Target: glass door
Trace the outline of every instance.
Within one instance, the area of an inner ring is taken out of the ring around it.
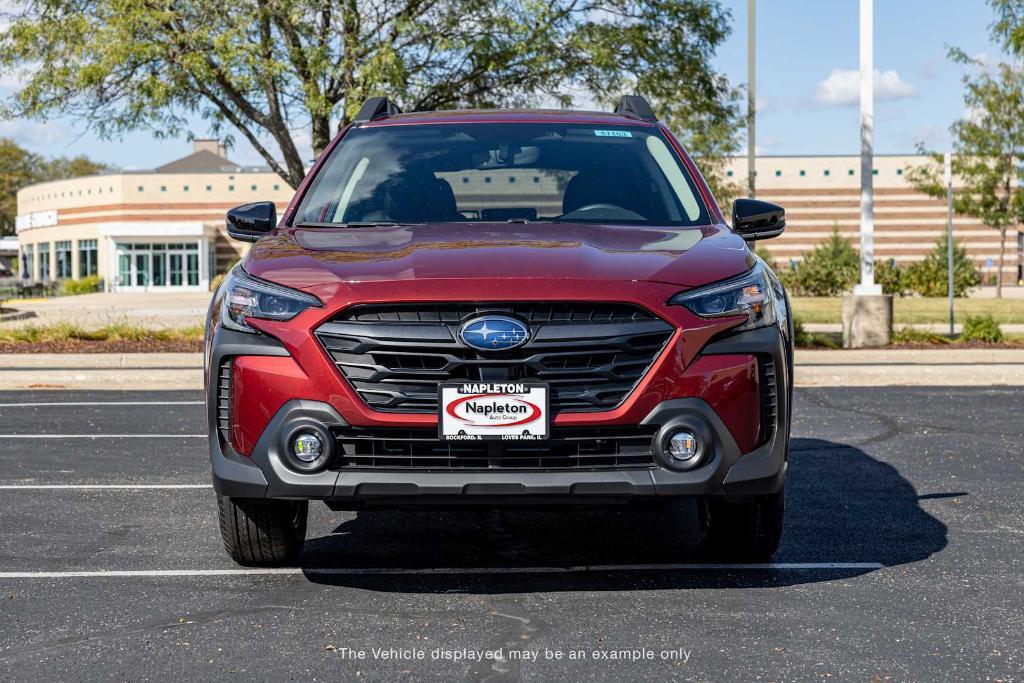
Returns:
[[[132,266],[132,282],[136,288],[144,288],[150,286],[151,260],[151,254],[148,252],[135,252]]]

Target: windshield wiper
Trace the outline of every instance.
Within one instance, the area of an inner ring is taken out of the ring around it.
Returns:
[[[301,228],[358,228],[381,227],[388,227],[397,226],[398,223],[387,221],[353,221],[342,223],[318,222],[302,222],[294,224],[292,227]]]

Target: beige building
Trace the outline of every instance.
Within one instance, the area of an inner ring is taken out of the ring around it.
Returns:
[[[775,258],[778,267],[798,260],[818,243],[828,237],[834,228],[858,246],[860,223],[860,157],[851,156],[763,156],[756,159],[756,198],[778,203],[787,209],[787,228],[781,237],[762,243]],[[934,199],[914,189],[907,180],[907,169],[925,162],[920,155],[875,155],[873,176],[874,198],[875,253],[878,260],[892,259],[901,264],[921,260],[946,233],[947,207],[945,199]],[[975,219],[958,215],[954,219],[954,236],[974,259],[986,280],[994,282],[998,266],[1000,241],[998,232]],[[1024,227],[1007,231],[1004,284],[1012,284],[1020,280],[1024,245]],[[742,187],[746,186],[747,160],[743,157],[733,159],[727,167],[729,178]]]
[[[279,176],[265,169],[241,167],[227,159],[215,140],[196,140],[192,154],[151,171],[113,173],[32,185],[18,192],[17,234],[19,267],[25,279],[41,281],[98,276],[108,291],[187,289],[205,290],[211,278],[244,252],[248,245],[228,239],[224,229],[225,210],[250,201],[273,200],[281,214],[294,192]],[[787,210],[787,229],[781,237],[764,243],[780,267],[796,261],[836,229],[857,244],[859,229],[860,170],[858,156],[766,156],[757,158],[757,197],[783,205]],[[906,169],[923,161],[919,156],[875,156],[875,257],[905,263],[922,259],[945,234],[946,202],[919,193],[906,181]],[[514,194],[531,196],[550,195],[557,179],[521,171],[497,170],[480,182],[454,172],[444,175],[462,197]],[[954,237],[964,244],[988,281],[994,281],[999,250],[999,233],[974,219],[955,216]],[[1024,233],[1013,229],[1007,233],[1004,283],[1018,282],[1024,255]],[[746,184],[746,157],[733,159],[726,168],[734,183]],[[460,207],[468,216],[474,213],[468,204]],[[559,206],[540,207],[556,214]]]
[[[244,167],[228,160],[215,140],[196,140],[192,154],[150,171],[126,171],[37,184],[22,189],[17,196],[18,213],[16,226],[19,249],[19,266],[24,280],[47,281],[98,276],[108,291],[170,290],[179,289],[206,290],[213,274],[220,272],[243,251],[244,245],[229,239],[224,231],[226,209],[252,201],[272,200],[282,212],[294,192],[279,176],[265,169]]]

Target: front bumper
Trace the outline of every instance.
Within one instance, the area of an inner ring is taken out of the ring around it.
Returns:
[[[215,490],[222,495],[246,498],[322,499],[338,509],[432,505],[598,504],[658,500],[694,496],[716,496],[734,499],[777,492],[784,483],[789,436],[789,356],[785,340],[777,328],[771,327],[738,334],[709,344],[700,352],[702,357],[755,355],[772,359],[777,370],[777,409],[768,440],[745,453],[716,410],[703,397],[668,398],[657,403],[639,423],[660,427],[654,440],[656,458],[662,465],[651,468],[590,471],[584,470],[481,470],[454,471],[329,469],[313,474],[300,473],[288,467],[283,455],[289,436],[298,425],[317,425],[328,430],[348,425],[333,405],[323,400],[289,399],[278,408],[246,457],[224,446],[218,432],[216,400],[210,400],[210,447]],[[658,454],[658,446],[670,430],[684,425],[700,435],[708,448],[702,465],[687,471],[672,470]],[[210,367],[218,367],[222,358],[249,355],[287,357],[287,351],[270,338],[226,333],[211,346]]]

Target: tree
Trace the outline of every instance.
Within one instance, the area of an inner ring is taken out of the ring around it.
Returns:
[[[16,198],[17,191],[28,185],[49,180],[55,180],[93,174],[109,168],[104,164],[92,161],[82,155],[71,158],[59,157],[48,160],[21,147],[8,138],[0,138],[0,236],[13,234],[15,229],[15,217],[17,213]]]
[[[921,261],[914,263],[907,268],[905,274],[907,288],[925,297],[948,297],[948,247],[946,238],[939,238],[931,252]],[[969,290],[980,284],[980,276],[977,267],[962,245],[954,241],[953,249],[954,297],[965,297]]]
[[[1018,183],[1018,160],[1024,157],[1024,73],[1019,68],[1003,63],[987,68],[958,49],[951,49],[950,57],[963,65],[978,67],[975,72],[964,75],[966,116],[953,124],[950,129],[954,139],[952,170],[961,188],[954,193],[954,209],[959,213],[976,218],[999,232],[1000,242],[996,297],[1002,297],[1003,270],[1005,263],[1005,244],[1007,229],[1024,221],[1024,189]],[[946,187],[943,177],[942,155],[932,152],[930,163],[909,170],[907,179],[920,190],[933,197],[946,197]]]
[[[406,111],[529,104],[547,100],[569,106],[574,92],[607,106],[621,94],[644,93],[696,156],[716,158],[735,150],[739,120],[737,91],[711,65],[712,57],[729,32],[729,13],[713,0],[238,0],[27,0],[0,37],[0,68],[15,71],[24,81],[8,104],[9,114],[34,117],[68,115],[87,122],[102,138],[114,138],[130,130],[147,129],[162,137],[186,132],[191,116],[202,115],[216,135],[229,126],[238,131],[285,181],[295,188],[303,178],[305,162],[296,139],[307,130],[316,156],[328,145],[333,121],[347,125],[368,95],[389,95]]]

